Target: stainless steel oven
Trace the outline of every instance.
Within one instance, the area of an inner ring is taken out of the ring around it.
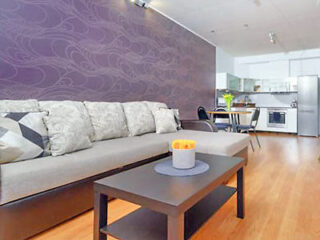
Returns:
[[[267,126],[271,128],[286,128],[287,126],[287,111],[286,109],[272,108],[268,108],[268,113],[267,118],[268,116],[267,122]]]

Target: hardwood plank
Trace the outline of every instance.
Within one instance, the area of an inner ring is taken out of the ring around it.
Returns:
[[[243,220],[236,218],[236,203],[237,199],[235,195],[212,217],[204,225],[192,238],[194,240],[229,239],[246,240],[250,239],[261,240],[277,239],[282,240],[320,240],[320,210],[319,206],[320,200],[320,164],[317,159],[320,153],[320,143],[319,138],[299,137],[289,134],[279,134],[259,133],[262,149],[257,148],[253,154],[250,150],[248,165],[245,170],[246,202],[246,216]],[[91,211],[36,236],[31,240],[93,240],[93,213]],[[109,217],[108,221],[112,222],[139,208],[139,206],[119,200],[115,200],[109,203]],[[236,175],[229,182],[230,186],[236,187]]]

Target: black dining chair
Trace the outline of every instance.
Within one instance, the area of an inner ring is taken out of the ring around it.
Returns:
[[[249,133],[249,131],[253,131],[255,135],[259,148],[261,148],[261,145],[258,136],[256,132],[256,126],[257,126],[260,114],[260,108],[256,108],[251,118],[250,124],[248,125],[237,125],[237,127],[238,131],[243,132]],[[250,139],[250,143],[253,151],[254,151],[254,149],[252,141]]]
[[[217,130],[222,130],[227,131],[227,130],[232,128],[232,124],[230,122],[230,118],[229,114],[214,114],[213,117],[213,121],[216,126],[219,129]],[[227,111],[223,108],[216,108],[215,111],[218,111],[225,112]],[[217,118],[218,119],[228,120],[228,122],[216,122]]]
[[[198,112],[198,116],[199,120],[210,120],[210,119],[204,107],[200,106],[199,105],[197,112]]]

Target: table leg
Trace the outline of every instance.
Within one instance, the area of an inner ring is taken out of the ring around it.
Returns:
[[[170,240],[184,240],[184,214],[180,214],[179,216],[172,216],[168,215],[167,218],[168,218],[167,223],[167,239]]]
[[[105,195],[100,193],[100,192],[95,191],[94,194],[94,240],[106,240],[107,238],[106,234],[100,232],[100,228],[101,228],[107,225],[108,204],[108,196]]]
[[[237,114],[237,125],[240,125],[240,114]],[[238,128],[237,131],[238,133]]]
[[[231,116],[232,124],[232,128],[233,132],[237,132],[236,125],[237,124],[236,121],[236,116],[234,114],[230,114]]]
[[[242,168],[237,171],[237,217],[243,219],[245,215],[245,207],[244,190],[244,172],[243,168]]]

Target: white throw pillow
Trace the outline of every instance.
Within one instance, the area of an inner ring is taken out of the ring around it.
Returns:
[[[97,141],[107,139],[115,138],[124,137],[128,136],[128,129],[126,123],[126,119],[121,103],[115,102],[84,102],[89,114],[94,129],[95,135],[95,140]]]
[[[142,135],[142,134],[151,132],[155,132],[155,124],[152,112],[150,110],[145,103],[141,102],[128,102],[122,104],[126,117],[127,121],[127,125],[129,130],[129,135],[132,136]]]
[[[177,124],[175,118],[174,111],[171,109],[160,109],[153,112],[154,117],[156,126],[156,133],[169,133],[176,132],[177,130]]]
[[[63,154],[91,147],[92,146],[91,139],[93,139],[94,133],[93,128],[90,121],[90,118],[85,107],[83,103],[79,102],[71,101],[42,101],[44,102],[39,102],[41,111],[48,111],[48,115],[44,118],[48,131],[50,141],[51,145],[51,152],[53,156],[63,155]]]
[[[1,113],[6,112],[39,112],[39,105],[37,100],[31,99],[29,100],[0,100],[0,111]]]

